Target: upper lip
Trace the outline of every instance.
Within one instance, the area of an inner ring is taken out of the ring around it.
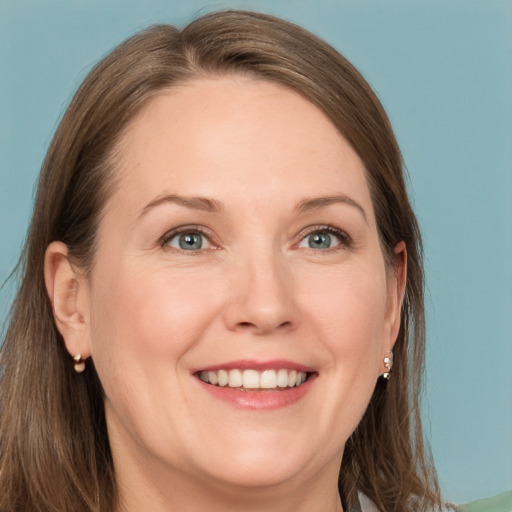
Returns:
[[[192,373],[196,373],[200,371],[212,371],[236,369],[244,370],[245,369],[253,369],[259,371],[263,371],[273,369],[287,369],[310,373],[315,372],[315,369],[293,361],[281,359],[261,361],[248,359],[241,359],[212,365],[195,369]]]

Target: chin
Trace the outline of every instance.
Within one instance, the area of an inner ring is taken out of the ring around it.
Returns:
[[[311,443],[296,439],[294,443],[288,432],[277,436],[273,435],[266,435],[244,436],[243,441],[239,438],[237,443],[232,443],[214,456],[212,460],[221,461],[216,463],[214,478],[238,487],[249,488],[259,488],[279,486],[289,481],[308,468],[317,465],[318,452],[311,449]],[[205,464],[203,460],[203,467],[207,467],[211,471],[211,461]]]
[[[227,468],[222,469],[219,473],[215,473],[214,478],[223,482],[231,486],[247,489],[257,489],[273,487],[277,487],[284,484],[292,479],[301,469],[295,465],[283,463],[284,462],[270,459],[262,463],[246,463],[235,464]]]

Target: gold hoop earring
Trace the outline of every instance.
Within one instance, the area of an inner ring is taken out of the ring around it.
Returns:
[[[86,368],[85,361],[82,359],[81,354],[78,354],[73,357],[74,363],[74,369],[76,373],[82,373],[85,369]]]

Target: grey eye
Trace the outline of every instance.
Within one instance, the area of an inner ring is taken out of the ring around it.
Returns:
[[[305,238],[307,239],[309,248],[316,249],[325,249],[331,247],[331,235],[327,233],[314,233]]]
[[[343,239],[341,233],[339,235],[328,230],[318,230],[313,232],[312,232],[305,236],[298,245],[299,247],[320,250],[331,249],[339,246],[343,243]]]
[[[191,232],[187,233],[182,233],[175,235],[166,242],[166,245],[178,249],[186,251],[196,251],[205,248],[209,247],[209,243],[205,236],[200,233],[196,232]]]

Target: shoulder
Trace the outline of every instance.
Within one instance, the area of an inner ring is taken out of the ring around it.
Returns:
[[[457,506],[450,506],[444,507],[440,512],[512,512],[512,490],[511,490],[492,497],[481,499]],[[360,508],[361,512],[378,512],[378,511],[374,504],[364,494],[359,493]]]
[[[459,512],[512,512],[512,490],[489,498],[481,499],[464,504],[458,507]]]
[[[361,493],[358,493],[360,508],[348,511],[351,512],[379,512],[379,509],[375,505],[368,497]],[[430,512],[484,512],[485,509],[472,510],[464,511],[452,506],[447,505],[445,508],[443,505],[442,509],[433,510]],[[485,512],[494,512],[492,511],[486,511]]]
[[[512,490],[491,497],[477,500],[456,506],[451,505],[447,505],[440,510],[436,510],[435,512],[512,512]],[[369,499],[363,494],[359,492],[360,510],[356,512],[378,512],[378,510],[370,499]]]

